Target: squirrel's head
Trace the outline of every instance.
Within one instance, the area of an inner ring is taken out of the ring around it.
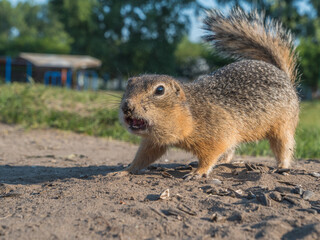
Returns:
[[[143,76],[134,77],[128,80],[128,84],[120,105],[120,120],[123,124],[131,133],[146,137],[152,138],[160,143],[173,143],[183,136],[177,136],[185,133],[186,129],[184,129],[186,123],[192,119],[186,100],[185,94],[181,84],[170,76],[162,75],[141,75]]]

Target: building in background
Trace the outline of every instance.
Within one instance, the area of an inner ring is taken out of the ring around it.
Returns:
[[[16,58],[4,57],[0,58],[0,81],[3,81],[7,83],[16,82],[31,82],[42,83],[46,85],[63,86],[76,89],[89,89],[98,90],[98,75],[96,71],[101,65],[101,61],[92,57],[84,55],[64,55],[50,54],[28,53],[22,53]]]

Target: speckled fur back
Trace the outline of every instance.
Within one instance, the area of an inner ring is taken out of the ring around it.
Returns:
[[[201,77],[194,82],[184,85],[187,98],[193,112],[194,118],[205,119],[209,127],[214,125],[216,120],[223,117],[217,108],[222,109],[231,119],[237,123],[236,125],[230,125],[229,128],[235,127],[237,132],[241,131],[245,132],[254,131],[261,125],[267,128],[280,119],[284,119],[288,120],[293,119],[296,125],[299,109],[299,103],[295,88],[286,73],[271,64],[262,61],[250,60],[243,60],[228,65],[216,71],[210,75],[206,75]],[[252,134],[246,141],[250,141],[265,137],[257,134]],[[205,112],[203,107],[198,106],[208,106]]]
[[[262,110],[266,108],[268,104],[272,105],[276,105],[285,98],[288,102],[291,99],[297,99],[295,89],[285,73],[276,67],[263,61],[249,60],[241,60],[243,61],[236,62],[218,70],[210,75],[203,76],[195,81],[195,85],[202,89],[201,94],[206,98],[214,100],[216,104],[223,106],[225,108],[236,109],[236,111],[247,115],[260,109]]]

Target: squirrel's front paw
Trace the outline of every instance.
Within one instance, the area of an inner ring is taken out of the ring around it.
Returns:
[[[207,178],[207,174],[206,173],[200,174],[199,172],[195,171],[190,173],[189,173],[183,176],[183,179],[187,181],[192,180],[196,180],[202,178]]]

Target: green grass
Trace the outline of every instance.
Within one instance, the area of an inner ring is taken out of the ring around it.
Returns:
[[[66,89],[51,87],[45,87],[41,85],[31,85],[13,84],[11,85],[0,85],[0,121],[5,123],[14,124],[20,124],[28,128],[44,128],[49,127],[97,136],[110,137],[121,140],[136,143],[140,142],[138,138],[128,133],[120,124],[118,120],[118,104],[120,100],[121,93],[91,92],[87,91],[81,92]]]
[[[318,100],[316,101],[302,102],[301,105],[300,119],[295,138],[296,140],[295,158],[320,158],[320,101]],[[267,141],[262,141],[258,143],[253,143],[241,145],[239,149],[238,148],[238,153],[242,155],[261,155],[265,156],[268,155],[272,155],[269,145]]]
[[[10,85],[0,85],[0,121],[5,123],[22,125],[28,128],[55,128],[77,132],[97,136],[106,137],[134,143],[139,143],[139,138],[128,133],[120,124],[118,120],[118,105],[122,94],[118,92],[98,92],[82,91],[82,92],[53,87],[46,87],[38,85],[12,84]],[[297,130],[296,137],[297,146],[296,149],[296,158],[320,158],[320,101],[314,101],[312,102],[302,102],[301,107],[300,123]],[[260,141],[262,142],[242,145],[238,150],[238,154],[247,155],[272,155],[267,141]]]

